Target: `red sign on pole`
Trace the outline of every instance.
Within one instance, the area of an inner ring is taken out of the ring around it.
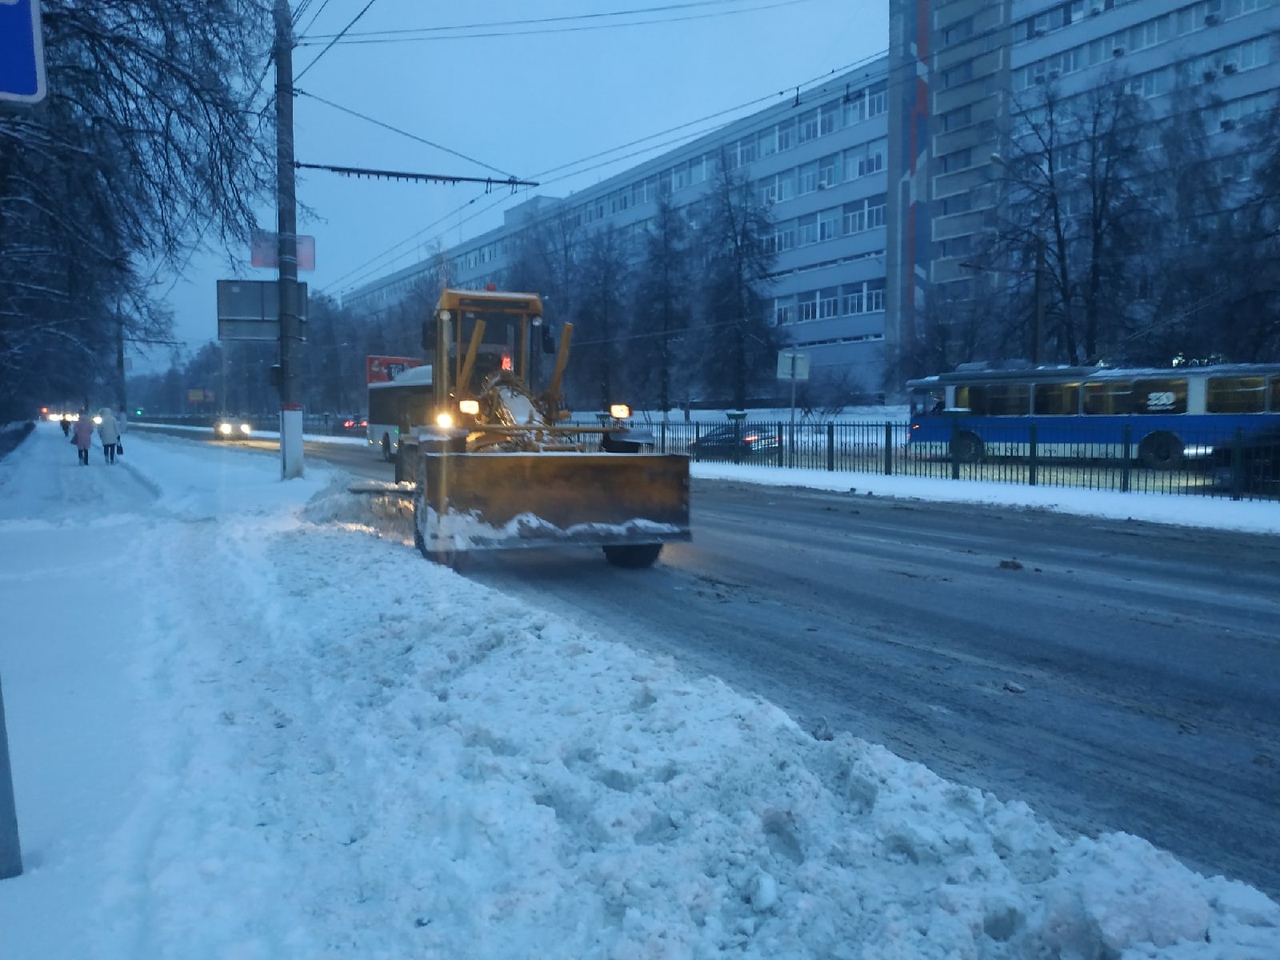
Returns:
[[[423,365],[424,361],[419,359],[402,357],[374,356],[366,356],[366,367],[367,383],[386,382],[394,380],[405,370]]]

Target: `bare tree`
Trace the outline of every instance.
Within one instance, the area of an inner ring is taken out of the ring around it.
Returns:
[[[638,401],[655,405],[666,417],[675,396],[688,397],[687,384],[692,357],[681,339],[689,326],[692,313],[692,289],[688,223],[682,212],[671,204],[669,192],[659,194],[655,213],[648,225],[636,277],[630,353],[634,359],[632,366]]]
[[[1013,262],[1012,276],[1024,279],[1007,287],[1011,304],[1026,304],[1027,278],[1033,290],[1029,311],[1016,311],[1045,338],[1045,359],[1077,363],[1096,356],[1104,345],[1118,339],[1135,320],[1130,311],[1135,300],[1131,266],[1153,232],[1152,206],[1145,193],[1150,177],[1143,133],[1150,120],[1143,100],[1129,90],[1126,79],[1114,75],[1085,94],[1065,100],[1052,82],[1042,86],[1036,99],[1015,111],[1016,128],[998,161],[1005,175],[1005,217],[997,233],[994,254]]]
[[[599,409],[607,410],[611,403],[618,402],[629,392],[628,374],[622,363],[630,351],[624,352],[622,342],[630,326],[628,310],[630,299],[630,260],[621,234],[610,225],[590,235],[586,243],[579,284],[574,296],[575,305],[574,364],[570,372],[570,384],[579,397],[592,397]]]
[[[730,170],[726,159],[722,154],[711,190],[700,206],[697,236],[702,268],[704,299],[695,345],[705,389],[731,401],[737,408],[744,408],[750,391],[772,375],[780,339],[775,327],[771,326],[764,315],[764,302],[774,258],[765,242],[774,224],[747,181]]]
[[[270,11],[254,0],[43,0],[48,99],[39,109],[0,115],[0,404],[42,392],[87,391],[114,378],[119,342],[127,337],[156,339],[169,331],[169,317],[151,305],[153,272],[158,264],[180,269],[190,248],[211,230],[223,242],[247,237],[254,202],[266,193],[269,165],[254,104],[270,41]]]

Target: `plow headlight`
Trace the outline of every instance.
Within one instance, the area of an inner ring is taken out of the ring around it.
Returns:
[[[632,414],[630,406],[626,404],[612,404],[609,409],[610,416],[615,419],[621,420],[630,418]]]
[[[461,400],[459,403],[459,409],[461,413],[474,416],[479,414],[479,401],[474,400]]]
[[[442,412],[436,416],[436,423],[440,428],[447,429],[452,428],[454,421],[453,416],[447,412]]]

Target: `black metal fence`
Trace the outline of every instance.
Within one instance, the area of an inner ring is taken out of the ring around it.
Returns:
[[[1182,494],[1261,500],[1280,498],[1280,433],[1254,435],[1239,431],[1228,441],[1207,436],[1183,435],[1176,451],[1155,463],[1132,435],[1116,443],[1105,442],[1087,422],[1072,426],[1073,434],[1064,442],[1060,427],[1053,444],[1039,443],[1034,426],[1011,424],[1006,436],[987,436],[980,450],[958,442],[923,444],[909,442],[910,426],[907,422],[803,422],[793,428],[784,421],[741,421],[724,424],[673,422],[647,424],[657,452],[686,453],[696,462],[738,463],[767,467],[936,478],[1177,495]]]
[[[1002,435],[988,433],[980,451],[959,441],[925,444],[909,442],[910,424],[904,421],[797,423],[793,432],[789,422],[744,420],[715,423],[672,421],[635,425],[652,433],[653,448],[659,452],[688,454],[694,461],[745,464],[782,469],[811,469],[840,472],[984,481],[1056,487],[1262,500],[1280,500],[1280,428],[1250,434],[1239,430],[1229,440],[1184,431],[1174,454],[1158,465],[1151,463],[1137,437],[1129,436],[1117,444],[1107,443],[1087,421],[1073,425],[1065,443],[1059,426],[1053,444],[1040,443],[1034,426],[1013,420]],[[306,433],[364,436],[364,428],[345,428],[341,418],[312,415],[303,418]],[[147,417],[147,422],[213,426],[208,417]],[[249,418],[256,430],[278,430],[278,416]],[[599,427],[599,420],[575,425]]]

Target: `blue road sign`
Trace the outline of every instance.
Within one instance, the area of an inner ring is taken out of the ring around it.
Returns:
[[[0,100],[34,103],[45,97],[44,61],[41,34],[39,0],[0,0]]]

